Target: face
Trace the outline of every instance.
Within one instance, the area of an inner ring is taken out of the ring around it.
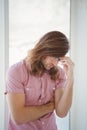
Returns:
[[[49,70],[55,66],[57,66],[58,62],[58,61],[61,59],[57,58],[51,56],[47,56],[46,58],[42,60],[42,62],[46,70]]]

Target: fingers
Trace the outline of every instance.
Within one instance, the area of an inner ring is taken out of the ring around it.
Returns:
[[[67,65],[74,66],[74,62],[72,61],[70,57],[65,57],[67,56],[60,58],[60,63],[61,61],[64,66],[64,64]]]
[[[61,65],[62,65],[65,72],[67,76],[67,79],[69,76],[69,78],[73,76],[74,66],[74,64],[70,57],[68,57],[64,56],[66,57],[61,57],[60,59]]]

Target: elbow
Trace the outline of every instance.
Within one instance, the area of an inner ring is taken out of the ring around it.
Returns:
[[[67,112],[60,112],[56,111],[56,115],[61,118],[63,118],[67,116]]]
[[[23,124],[24,122],[22,120],[16,119],[15,118],[13,119],[16,124],[19,125]]]
[[[13,115],[13,113],[11,117],[13,121],[13,122],[17,124],[18,125],[20,125],[24,123],[23,118],[18,115]]]

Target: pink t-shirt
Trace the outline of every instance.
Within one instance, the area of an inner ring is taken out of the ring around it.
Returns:
[[[60,71],[60,80],[57,80],[55,83],[52,79],[51,81],[49,74],[48,76],[48,73],[43,73],[45,74],[41,77],[36,77],[27,72],[27,69],[24,60],[23,60],[11,66],[8,70],[6,76],[6,93],[24,93],[25,95],[25,105],[29,106],[30,105],[41,105],[46,103],[50,101],[52,98],[54,94],[56,88],[57,89],[59,87],[65,87],[66,77],[64,72],[61,68]],[[12,121],[11,116],[9,116],[9,123],[8,130],[57,130],[57,128],[55,116],[54,112],[53,112],[35,121],[29,122],[22,124],[17,124],[17,123]]]

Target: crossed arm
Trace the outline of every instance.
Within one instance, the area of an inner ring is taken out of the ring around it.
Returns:
[[[42,105],[38,106],[25,106],[25,95],[23,94],[13,94],[9,93],[8,95],[7,93],[7,99],[9,108],[11,112],[11,115],[14,121],[19,124],[25,123],[27,122],[36,120],[49,113],[53,111],[54,109],[54,102],[50,102],[47,104]]]

